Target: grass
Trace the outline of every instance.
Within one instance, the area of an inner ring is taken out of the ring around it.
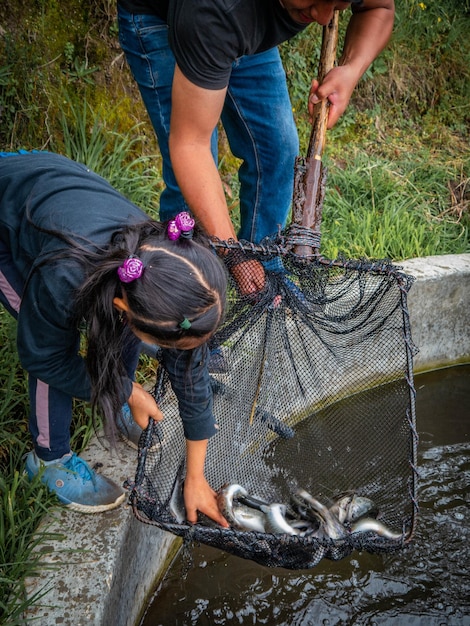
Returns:
[[[57,151],[74,160],[84,163],[107,180],[124,195],[140,206],[150,215],[157,219],[159,195],[163,187],[160,174],[161,160],[160,155],[145,154],[142,148],[146,141],[141,131],[143,124],[136,124],[124,135],[114,128],[109,130],[100,115],[95,112],[86,100],[78,104],[72,102],[66,95],[67,113],[63,112],[61,118],[63,148],[55,147]]]
[[[442,0],[438,3],[403,0],[397,3],[396,27],[391,43],[362,79],[346,112],[334,129],[328,131],[325,161],[329,169],[323,215],[321,252],[326,256],[389,258],[396,262],[411,257],[469,252],[470,152],[470,50],[469,33],[470,1]],[[159,195],[162,189],[160,155],[141,100],[122,59],[117,41],[114,3],[99,0],[84,14],[80,0],[60,4],[53,0],[41,0],[41,11],[34,4],[13,0],[0,9],[0,120],[0,150],[43,148],[56,151],[87,164],[150,214],[157,217]],[[29,449],[27,381],[18,361],[15,345],[16,323],[0,307],[0,624],[20,624],[22,611],[41,597],[26,598],[24,579],[41,571],[41,547],[48,536],[41,524],[44,513],[55,506],[55,501],[38,482],[29,483],[22,474],[22,458]],[[305,154],[310,132],[305,104],[311,78],[315,75],[319,55],[320,29],[310,29],[281,47],[301,145],[301,154]],[[220,135],[220,171],[229,205],[236,222],[239,186],[236,174],[237,160],[231,155],[222,131]],[[80,402],[75,403],[73,445],[77,452],[84,448],[94,432],[88,407]],[[145,360],[140,375],[143,381],[152,367]],[[343,36],[346,20],[342,18],[340,28]]]
[[[462,166],[458,163],[433,163],[430,157],[418,160],[403,158],[400,162],[370,157],[364,152],[358,152],[352,167],[343,168],[331,167],[329,177],[329,188],[324,202],[322,229],[322,252],[332,259],[341,253],[349,257],[387,258],[396,261],[421,256],[470,252],[469,237],[470,221],[460,213],[468,210],[468,200],[449,202],[451,198],[449,181],[454,181],[457,187],[468,182],[462,176]]]
[[[42,568],[41,554],[35,549],[50,537],[45,529],[39,530],[39,526],[46,512],[51,509],[54,500],[37,479],[30,483],[22,473],[22,457],[30,449],[26,419],[28,402],[26,381],[19,364],[14,343],[16,324],[2,308],[0,312],[0,399],[0,623],[14,624],[20,623],[21,613],[30,602],[38,601],[44,590],[32,598],[26,599],[25,578],[39,574]]]
[[[46,584],[29,598],[26,591],[25,578],[39,576],[46,569],[41,548],[47,542],[59,536],[48,531],[46,527],[39,525],[45,515],[53,510],[53,499],[38,478],[30,482],[17,469],[10,474],[0,476],[0,617],[7,618],[5,623],[12,624],[21,623],[23,611],[31,604],[39,601],[48,591]]]

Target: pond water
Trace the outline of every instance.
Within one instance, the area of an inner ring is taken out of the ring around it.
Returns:
[[[417,529],[414,540],[402,550],[388,555],[377,555],[355,552],[341,561],[322,560],[314,569],[299,571],[268,568],[203,545],[191,549],[191,560],[181,551],[154,595],[140,626],[165,626],[263,624],[270,626],[396,625],[403,626],[470,626],[470,489],[470,365],[464,365],[415,376],[417,420],[419,435],[419,512]]]

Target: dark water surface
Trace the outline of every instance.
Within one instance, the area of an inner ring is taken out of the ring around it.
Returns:
[[[271,569],[206,546],[191,549],[192,564],[182,553],[178,556],[153,598],[140,626],[165,626],[263,624],[270,626],[396,625],[401,626],[470,626],[470,364],[416,376],[417,402],[417,424],[420,437],[419,450],[419,498],[420,510],[416,535],[410,546],[390,555],[375,555],[355,552],[341,561],[322,560],[314,569],[294,572],[281,569]]]

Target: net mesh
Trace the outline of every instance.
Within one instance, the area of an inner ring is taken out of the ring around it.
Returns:
[[[137,518],[192,541],[205,543],[264,565],[298,569],[314,567],[322,558],[341,559],[355,549],[374,553],[392,551],[405,545],[413,535],[417,516],[415,398],[412,369],[413,344],[411,339],[406,299],[413,279],[388,262],[329,260],[317,255],[307,260],[294,254],[282,234],[258,247],[242,242],[237,244],[239,252],[248,258],[262,259],[267,269],[267,286],[255,301],[241,297],[234,282],[230,285],[228,314],[213,343],[221,349],[225,372],[211,373],[214,409],[220,432],[210,440],[206,462],[206,478],[216,491],[228,483],[241,485],[250,495],[267,503],[282,503],[289,508],[292,497],[300,488],[329,508],[339,493],[352,493],[371,499],[377,508],[380,523],[395,534],[391,537],[370,529],[353,533],[346,522],[340,536],[316,536],[222,528],[203,518],[193,526],[175,513],[175,498],[180,497],[185,470],[185,442],[176,399],[162,369],[159,375],[156,394],[165,419],[158,425],[152,422],[141,438],[135,482],[131,490],[131,503]]]

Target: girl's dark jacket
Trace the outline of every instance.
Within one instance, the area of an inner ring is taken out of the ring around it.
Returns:
[[[0,155],[0,247],[11,253],[10,261],[28,287],[22,295],[18,319],[17,344],[21,365],[35,377],[73,397],[90,400],[90,383],[83,357],[78,352],[80,334],[73,308],[74,292],[83,280],[83,271],[80,264],[69,259],[41,265],[41,261],[63,249],[68,244],[54,236],[40,231],[33,225],[74,235],[81,244],[80,236],[97,245],[108,244],[114,232],[127,224],[144,221],[148,216],[114,189],[110,184],[83,165],[56,154],[44,152]],[[178,400],[186,438],[193,440],[207,439],[216,432],[212,410],[212,396],[206,362],[206,346],[193,351],[164,350],[164,362]],[[126,398],[131,394],[132,382],[130,378],[123,381]]]

